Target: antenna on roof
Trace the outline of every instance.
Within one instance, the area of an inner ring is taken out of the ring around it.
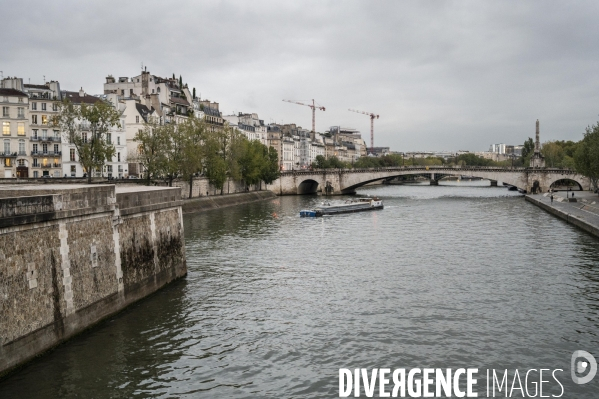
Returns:
[[[46,82],[45,77],[45,75],[43,75],[44,84]]]
[[[143,64],[143,60],[141,63],[141,69],[143,72],[144,67]]]

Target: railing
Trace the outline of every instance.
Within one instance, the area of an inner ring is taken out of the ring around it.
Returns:
[[[44,141],[51,142],[61,142],[61,138],[60,137],[52,136],[45,136],[47,137],[41,136],[31,136],[30,139],[30,141],[44,142]]]
[[[0,152],[0,157],[17,157],[17,152]]]
[[[35,164],[30,167],[37,169],[44,168],[42,169],[56,168],[60,168],[62,165],[59,163],[48,163],[44,165],[42,164]]]
[[[47,152],[39,151],[31,151],[31,155],[34,156],[59,156],[63,153],[60,151],[56,151],[58,152],[52,151],[45,151]]]

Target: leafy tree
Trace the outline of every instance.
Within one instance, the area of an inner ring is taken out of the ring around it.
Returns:
[[[472,153],[465,153],[467,154],[462,154],[457,157],[458,165],[479,166],[489,166],[493,165],[493,161],[491,160],[480,157]]]
[[[221,144],[218,135],[214,132],[209,132],[204,143],[205,156],[204,161],[204,174],[208,179],[209,183],[222,192],[227,176],[227,164],[221,153]]]
[[[182,77],[180,74],[179,81],[179,88],[183,88]]]
[[[149,185],[152,178],[156,178],[162,175],[164,163],[164,153],[167,147],[168,133],[165,125],[159,125],[155,119],[144,124],[144,128],[135,135],[134,139],[138,144],[137,152],[130,157],[140,163],[144,169],[145,173],[146,184]]]
[[[327,159],[323,156],[321,155],[317,155],[312,165],[313,170],[314,169],[325,169],[330,168],[330,164]]]
[[[66,140],[74,145],[80,163],[87,174],[89,184],[91,183],[94,170],[102,170],[107,160],[112,159],[115,153],[115,146],[107,140],[107,135],[112,127],[120,126],[119,121],[121,113],[113,107],[110,103],[99,100],[92,105],[84,104],[76,105],[66,98],[59,106],[59,110],[51,125],[61,129]]]
[[[535,146],[533,139],[529,137],[524,143],[523,146],[521,155],[522,163],[524,166],[528,166],[530,163],[530,157],[533,155]]]
[[[263,160],[260,175],[261,180],[265,182],[266,184],[270,184],[274,181],[279,178],[280,174],[280,168],[278,158],[278,153],[276,149],[272,147],[268,147],[263,145]]]
[[[261,171],[263,164],[263,145],[257,140],[245,140],[243,143],[243,151],[238,160],[242,180],[243,179],[247,185],[251,185],[256,184],[261,181]]]
[[[546,166],[553,167],[561,167],[565,155],[563,148],[558,142],[544,142],[541,151],[545,159]]]
[[[582,140],[578,145],[574,157],[574,164],[577,172],[586,176],[589,178],[595,190],[598,188],[599,172],[599,121],[597,124],[587,127]]]
[[[190,190],[189,193],[189,198],[191,198],[193,190],[193,177],[203,170],[205,159],[205,153],[203,143],[205,139],[207,130],[205,120],[193,117],[191,117],[178,126],[181,132],[181,136],[183,141],[182,145],[180,173],[182,178],[189,181]]]

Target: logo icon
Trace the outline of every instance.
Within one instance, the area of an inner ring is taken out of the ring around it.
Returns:
[[[572,354],[571,363],[571,376],[574,383],[579,384],[585,384],[591,381],[595,376],[597,372],[597,363],[594,357],[589,353],[585,351],[581,350],[577,350]],[[578,375],[582,374],[588,372],[586,376],[579,377]]]

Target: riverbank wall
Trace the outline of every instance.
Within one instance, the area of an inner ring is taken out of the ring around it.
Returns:
[[[539,195],[526,195],[525,200],[564,220],[568,223],[573,225],[599,238],[599,215],[584,209],[584,208],[588,206],[583,203],[563,203],[556,201],[552,204],[549,196]]]
[[[220,208],[232,206],[274,198],[276,197],[276,194],[271,191],[255,191],[251,192],[233,194],[218,196],[212,196],[196,198],[183,201],[182,208],[184,214],[191,213],[195,213]]]
[[[37,186],[19,185],[1,187],[0,196],[0,375],[18,366],[151,293],[187,273],[186,267],[181,204],[178,188],[152,187],[116,187],[112,185],[68,185]]]

